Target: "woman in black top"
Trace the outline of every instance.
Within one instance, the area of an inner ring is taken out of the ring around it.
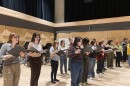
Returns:
[[[96,49],[97,51],[96,42],[95,41],[91,41],[90,45],[88,46],[92,48],[93,52],[90,52],[89,57],[89,65],[88,74],[88,78],[95,78],[95,73],[94,69],[96,61],[96,55],[97,57]]]
[[[87,53],[84,51],[84,49],[86,49],[89,43],[89,39],[87,38],[85,38],[82,40],[83,48],[84,46],[83,51],[83,55],[84,53],[83,58],[83,69],[82,82],[81,80],[82,84],[88,84],[87,80],[88,76],[88,60],[89,56],[85,54]],[[89,54],[89,53],[88,52],[88,54]]]

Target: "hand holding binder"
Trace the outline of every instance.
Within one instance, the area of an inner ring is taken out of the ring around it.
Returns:
[[[16,46],[9,51],[7,52],[10,54],[16,57],[20,56],[20,52],[24,52],[25,54],[26,50],[24,47],[20,46]]]
[[[32,47],[26,51],[29,52],[31,52],[42,53],[36,49],[37,48]]]

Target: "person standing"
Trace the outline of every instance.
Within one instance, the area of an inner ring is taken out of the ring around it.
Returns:
[[[98,50],[98,54],[96,58],[97,58],[97,71],[96,69],[97,73],[98,74],[99,74],[103,73],[104,67],[104,60],[105,56],[103,46],[103,42],[99,42],[99,45],[97,45],[103,48],[99,51]]]
[[[41,35],[37,33],[33,33],[31,41],[28,46],[28,50],[30,50],[32,47],[39,51],[40,52],[34,52],[36,51],[32,52],[30,51],[28,54],[29,60],[31,71],[31,75],[30,86],[38,86],[38,82],[41,70],[42,60],[41,52],[43,52],[42,44],[40,42],[40,38],[41,40],[40,36]]]
[[[123,62],[126,62],[127,58],[127,48],[128,38],[124,38],[122,43],[123,51],[123,58],[121,58],[122,63]]]
[[[115,57],[116,55],[116,67],[121,67],[120,63],[121,59],[121,58],[123,55],[123,47],[117,42],[116,41],[116,46],[113,48],[116,48],[115,53],[116,51],[115,55],[116,53]]]
[[[13,48],[18,45],[19,41],[19,35],[15,33],[11,33],[9,36],[8,42],[3,44],[0,50],[0,59],[4,61],[3,64],[3,79],[4,81],[3,86],[18,86],[20,77],[21,70],[20,67],[20,61],[19,57],[15,57],[15,56],[9,54],[8,51],[9,51]],[[7,63],[9,59],[10,61],[11,57],[12,59],[14,56],[14,58],[10,63],[10,64]],[[22,53],[21,54],[22,56]]]
[[[67,58],[66,54],[67,50],[65,46],[65,40],[61,40],[59,48],[59,51],[63,52],[60,54],[60,71],[62,76],[64,76],[63,71],[63,67],[64,65],[65,74],[69,74],[67,72]]]
[[[73,44],[73,39],[71,38],[69,38],[69,44],[70,42],[69,46],[70,48]],[[70,65],[71,57],[70,59],[68,55],[69,60],[68,61],[68,71],[70,71]]]
[[[58,62],[60,59],[58,52],[59,52],[58,49],[59,44],[58,41],[56,41],[52,44],[54,45],[50,48],[50,50],[51,64],[51,83],[55,84],[55,83],[60,81],[56,78],[57,74],[58,67],[59,63]]]
[[[88,78],[92,78],[91,79],[95,78],[95,72],[94,70],[96,62],[97,51],[96,53],[97,47],[95,46],[97,46],[95,41],[91,41],[90,45],[88,46],[92,48],[93,52],[90,52],[89,57],[89,65],[88,74]]]
[[[70,66],[71,78],[71,86],[79,86],[80,81],[81,83],[82,76],[82,72],[83,60],[83,56],[81,52],[82,38],[78,37],[75,37],[73,45],[74,46],[70,46],[68,51],[68,55],[70,59],[71,58],[70,62]]]
[[[130,67],[130,40],[127,45],[127,51],[128,59],[129,69]]]
[[[85,84],[88,85],[88,80],[87,82],[88,74],[88,68],[89,60],[88,62],[89,57],[89,55],[88,57],[89,51],[87,55],[85,54],[88,52],[84,51],[87,47],[89,44],[89,39],[88,38],[84,38],[82,41],[83,47],[85,47],[81,50],[83,50],[82,54],[83,52],[83,70],[82,81],[81,82],[84,86]]]
[[[113,62],[114,58],[115,54],[114,56],[113,45],[112,44],[113,40],[108,40],[107,45],[106,44],[105,48],[108,52],[107,53],[107,67],[113,69]]]

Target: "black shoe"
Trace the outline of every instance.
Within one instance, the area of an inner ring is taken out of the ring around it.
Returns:
[[[120,67],[122,66],[117,66]]]
[[[68,71],[70,71],[70,68],[68,68]]]
[[[105,68],[103,68],[103,70],[108,70]]]
[[[55,81],[51,81],[52,84],[56,84],[56,82]]]
[[[53,81],[60,82],[58,81],[60,80],[56,79]]]

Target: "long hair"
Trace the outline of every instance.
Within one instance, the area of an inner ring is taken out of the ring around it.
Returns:
[[[11,33],[9,36],[7,43],[12,43],[12,38],[15,36],[17,36],[19,40],[19,36],[19,35],[15,33]],[[19,42],[18,40],[17,46],[19,43]]]
[[[39,43],[41,39],[41,38],[39,33],[33,33],[32,37],[31,42],[35,42],[35,39],[38,35],[39,37]]]
[[[82,43],[84,47],[88,45],[89,43],[89,39],[87,37],[82,39]]]
[[[52,47],[52,43],[47,43],[45,47],[43,48],[46,49],[50,49]]]
[[[58,42],[56,40],[53,44],[54,51],[55,50],[59,49],[58,48],[58,46],[56,49],[56,44],[58,44]]]
[[[61,47],[62,45],[62,43],[66,41],[65,40],[61,40],[60,45]],[[64,46],[65,48],[65,45]]]
[[[79,42],[83,39],[80,37],[75,37],[73,46],[76,47],[78,42]]]
[[[103,43],[103,41],[99,42],[99,43],[100,47]]]

